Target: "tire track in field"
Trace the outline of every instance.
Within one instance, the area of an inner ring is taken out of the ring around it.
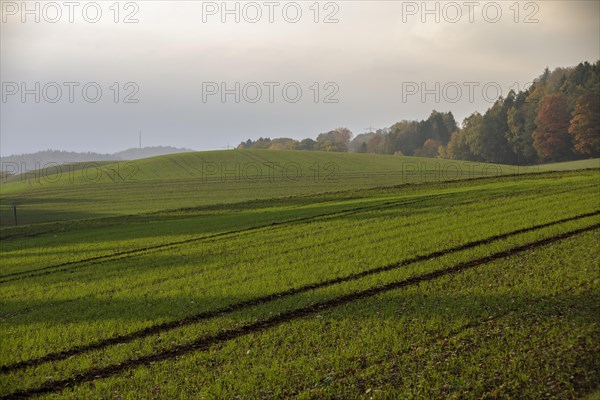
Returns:
[[[575,172],[594,172],[600,170],[600,168],[584,168],[579,170],[557,171],[545,171],[522,173],[513,173],[497,176],[480,176],[469,178],[444,180],[433,182],[409,182],[401,184],[385,185],[370,187],[312,193],[307,195],[297,195],[292,197],[296,199],[311,198],[316,196],[329,195],[335,195],[362,191],[367,192],[372,191],[396,189],[408,187],[413,187],[417,185],[437,185],[452,184],[461,185],[471,181],[492,180],[513,180],[518,177],[546,179],[548,175],[560,175],[569,174]],[[137,214],[129,214],[121,216],[110,216],[92,219],[95,221],[101,220],[102,221],[126,218],[152,215],[184,210],[210,208],[216,206],[224,206],[212,204],[194,207],[184,207]],[[4,232],[0,230],[0,240],[7,240],[18,239],[42,236],[56,232],[55,230],[47,230],[28,234],[16,232],[12,234]],[[273,197],[269,198],[241,201],[236,203],[232,203],[227,205],[238,205],[251,203],[255,201],[277,201],[284,200],[286,197]],[[33,227],[39,227],[45,225],[51,225],[60,224],[73,221],[66,220],[64,221],[57,221],[40,224],[32,224]],[[121,221],[102,226],[113,226],[122,224]],[[585,187],[593,187],[598,185],[594,184]],[[154,182],[150,181],[145,184],[150,185]],[[73,220],[77,223],[81,220]]]
[[[506,233],[471,242],[451,248],[415,257],[396,263],[348,275],[302,286],[240,302],[220,308],[203,312],[176,320],[154,325],[126,334],[115,336],[89,344],[74,347],[70,349],[45,355],[37,358],[22,361],[0,367],[0,373],[7,373],[50,362],[60,361],[73,356],[77,356],[89,351],[98,350],[109,346],[128,343],[138,339],[150,336],[180,327],[191,325],[200,321],[221,316],[252,307],[264,304],[310,291],[324,288],[338,284],[360,279],[369,276],[396,269],[419,262],[427,261],[447,255],[521,234],[564,223],[600,214],[600,210],[593,213],[584,214]]]
[[[346,304],[397,289],[433,280],[445,276],[458,273],[497,260],[509,257],[526,251],[544,246],[587,232],[600,228],[600,222],[590,226],[574,230],[558,235],[532,242],[470,261],[462,262],[454,266],[399,281],[394,282],[341,296],[311,305],[288,311],[272,317],[238,327],[226,330],[214,335],[201,338],[187,344],[157,353],[126,361],[119,364],[78,374],[70,378],[48,382],[40,386],[16,392],[0,397],[1,400],[29,398],[34,395],[58,392],[63,389],[84,383],[117,375],[129,369],[142,366],[154,362],[158,362],[175,358],[194,351],[205,351],[210,347],[217,344],[224,343],[249,334],[258,333],[285,323],[305,317]]]
[[[116,292],[114,288],[93,292],[89,292],[80,296],[67,299],[61,301],[61,306],[102,295],[120,293],[131,290],[139,289],[141,287],[148,287],[149,284],[154,287],[167,282],[175,282],[190,278],[190,276],[197,274],[197,271],[190,270],[185,272],[161,277],[146,283],[140,282],[136,284],[120,288]],[[299,252],[303,252],[314,251],[314,245],[305,245],[283,250],[276,247],[289,239],[285,235],[285,239],[275,242],[271,242],[271,246],[278,249],[276,251],[269,253],[269,257],[282,256]],[[0,313],[0,321],[6,321],[45,308],[45,305],[41,304],[35,306],[31,306],[4,313]],[[341,244],[346,242],[347,238],[338,238],[336,239],[322,242],[320,247],[325,248]],[[265,260],[263,256],[258,255],[250,257],[244,257],[243,263],[257,263]],[[380,238],[382,240],[397,237],[392,226],[378,233],[387,233],[387,235]],[[252,245],[238,247],[235,251],[245,252],[252,248]],[[353,236],[354,238],[367,237],[371,234],[368,232],[363,232],[362,234]],[[223,250],[218,253],[210,253],[210,256],[218,255],[222,256]],[[370,245],[371,241],[366,240],[365,244]],[[279,270],[284,273],[289,269],[285,269]],[[16,294],[8,298],[6,299],[14,298]],[[2,367],[0,365],[0,373]],[[239,260],[234,262],[240,262]]]
[[[42,308],[44,306],[39,306],[37,307],[29,307],[4,314],[0,314],[0,320],[3,320],[7,318],[14,318],[15,316],[22,315],[28,312]],[[473,203],[470,199],[469,201],[462,201],[458,203],[454,203],[454,206],[459,205],[467,205]],[[293,250],[287,250],[277,254],[285,254],[293,252]],[[70,302],[76,301],[80,298],[75,298],[65,301]],[[179,278],[185,275],[177,275],[175,276],[171,276],[171,278],[175,277]],[[300,249],[309,249],[309,245],[304,247],[300,247]],[[340,240],[337,240],[328,244],[332,244],[337,242]],[[512,215],[507,215],[507,217],[512,218]],[[241,247],[242,251],[247,248]],[[256,262],[260,260],[257,256]],[[164,281],[165,280],[159,280]]]
[[[20,280],[31,277],[45,275],[49,273],[40,273],[42,271],[79,264],[91,263],[95,265],[104,262],[103,260],[110,261],[125,259],[138,253],[143,254],[154,250],[161,251],[163,247],[169,249],[179,245],[197,241],[209,240],[223,236],[239,234],[248,231],[263,229],[275,226],[296,223],[315,221],[321,218],[330,218],[346,214],[350,215],[365,211],[371,211],[379,209],[383,209],[397,205],[410,204],[436,197],[449,196],[456,193],[447,193],[431,194],[415,200],[402,200],[386,202],[378,205],[347,209],[329,213],[320,214],[308,217],[304,217],[277,222],[267,223],[263,225],[256,226],[201,236],[180,241],[169,242],[141,248],[135,248],[128,250],[60,263],[40,268],[0,275],[0,284]],[[552,196],[563,193],[571,193],[575,190],[581,190],[581,188],[558,191],[543,196]],[[476,200],[469,200],[454,204],[464,205],[479,202]],[[51,273],[67,271],[74,268],[63,268]]]
[[[27,314],[27,313],[44,308],[43,304],[36,307],[29,307],[2,314],[0,314],[0,320],[4,320]],[[182,274],[172,275],[153,281],[152,286],[170,280],[175,280],[182,279],[194,272],[189,271]],[[89,298],[95,295],[101,295],[107,293],[114,293],[113,289],[93,293],[83,296],[69,299],[63,302],[62,305],[69,303],[75,302],[81,299]],[[284,250],[276,253],[270,253],[270,256],[288,254],[300,251],[306,251],[312,249],[312,245],[308,246],[301,246],[295,249]],[[340,238],[332,241],[322,242],[320,247],[326,248],[326,246],[331,246],[344,241],[346,239]],[[254,258],[245,258],[245,262],[258,262],[262,260],[262,256],[258,256]],[[471,204],[475,201],[470,200],[457,203],[453,205],[466,205]],[[277,247],[282,241],[285,241],[287,236],[282,236],[284,239],[273,242],[272,246]],[[236,248],[243,253],[243,252],[247,250],[252,246],[242,247]],[[380,239],[386,239],[397,236],[397,234],[381,237]],[[379,232],[390,232],[394,231],[391,227]],[[139,288],[141,284],[130,286],[129,289]],[[359,235],[358,237],[367,235],[368,232]],[[506,217],[511,217],[513,214],[506,214]],[[368,246],[369,241],[365,242]],[[522,210],[518,210],[518,212],[522,212]],[[515,203],[520,205],[520,202]]]
[[[416,203],[434,198],[449,196],[456,193],[441,193],[422,196],[416,199],[390,201],[371,206],[365,206],[305,217],[295,218],[278,222],[273,222],[255,226],[196,237],[179,241],[168,242],[146,247],[138,248],[66,262],[26,271],[15,272],[7,274],[0,275],[0,285],[6,283],[49,274],[63,272],[86,266],[97,265],[109,261],[120,260],[154,251],[162,251],[186,244],[223,237],[230,235],[236,235],[262,229],[288,225],[288,224],[301,223],[316,221],[322,218],[327,218],[345,215],[350,215],[360,213],[364,211],[371,211],[389,208],[396,206]],[[572,192],[573,189],[559,192],[557,193]],[[464,202],[460,204],[466,204],[469,202]]]
[[[169,242],[151,246],[122,251],[107,255],[96,256],[79,260],[66,262],[26,271],[9,273],[10,274],[0,275],[0,284],[53,273],[68,271],[79,267],[100,264],[109,261],[126,258],[154,251],[161,251],[182,245],[231,235],[235,235],[262,229],[275,227],[298,223],[303,223],[318,220],[324,218],[333,217],[343,215],[350,215],[362,212],[388,208],[403,205],[412,204],[438,197],[446,196],[449,194],[444,193],[424,196],[417,199],[385,202],[381,204],[360,207],[305,217],[296,218],[278,222],[273,222],[241,229],[223,232],[177,241]]]

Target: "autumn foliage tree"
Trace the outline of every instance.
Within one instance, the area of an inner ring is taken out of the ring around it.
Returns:
[[[576,152],[591,157],[598,157],[600,154],[600,93],[588,92],[577,99],[575,107],[568,132],[574,139],[574,147]]]
[[[537,128],[533,134],[534,146],[541,159],[545,161],[561,161],[567,159],[569,155],[571,142],[568,130],[570,118],[568,110],[567,100],[565,96],[559,94],[551,95],[545,97],[541,105],[537,115],[536,122]]]
[[[436,157],[438,153],[438,148],[441,144],[436,140],[431,139],[427,139],[423,145],[422,156],[427,157]]]
[[[483,113],[476,112],[465,118],[459,128],[451,112],[432,111],[426,120],[401,120],[390,127],[362,133],[352,139],[353,135],[347,128],[340,128],[318,135],[317,140],[307,139],[300,142],[286,138],[249,140],[240,144],[239,148],[289,149],[388,154],[401,154],[409,156],[422,156],[517,165],[528,165],[544,162],[566,161],[586,157],[600,157],[600,59],[593,64],[585,61],[574,67],[557,68],[552,71],[548,68],[523,91],[510,91],[505,98],[501,97]]]
[[[372,135],[367,142],[367,152],[372,153],[384,154],[385,153],[386,143],[386,138],[381,135]]]
[[[326,133],[322,133],[318,136],[316,141],[320,150],[324,151],[343,152],[347,152],[350,140],[352,137],[352,133],[349,129],[342,127],[333,130]]]

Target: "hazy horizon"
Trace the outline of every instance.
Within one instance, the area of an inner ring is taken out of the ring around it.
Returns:
[[[214,150],[232,147],[249,138],[267,137],[314,138],[319,134],[343,125],[355,134],[390,126],[399,120],[425,120],[433,109],[452,112],[459,123],[474,111],[484,112],[492,103],[480,89],[489,86],[492,99],[498,86],[504,95],[512,88],[521,89],[546,68],[566,67],[600,59],[600,2],[520,2],[517,11],[512,2],[480,2],[471,15],[461,2],[430,2],[431,14],[421,12],[421,2],[378,2],[356,1],[320,2],[317,13],[310,2],[280,2],[272,11],[273,23],[269,22],[269,8],[262,2],[227,2],[233,8],[238,7],[240,21],[218,9],[222,2],[120,2],[118,15],[109,3],[101,3],[101,18],[94,24],[94,9],[88,10],[85,19],[82,10],[88,1],[73,10],[73,23],[69,22],[68,9],[63,6],[60,19],[52,7],[39,6],[39,23],[20,9],[21,2],[2,2],[0,75],[2,82],[0,154],[4,156],[52,149],[83,152],[111,153],[138,146],[138,131],[143,131],[143,146],[169,146],[199,150]],[[90,83],[102,89],[102,96],[97,103],[83,99],[81,88]],[[297,102],[286,100],[280,89],[288,84],[292,92],[298,87],[303,91]],[[216,90],[233,88],[239,83],[240,103],[236,103],[234,94],[226,95],[224,104]],[[421,93],[406,94],[420,85],[434,91],[421,100]],[[20,88],[35,89],[35,82],[41,83],[38,92],[21,98]],[[262,99],[252,103],[258,86],[262,91]],[[461,86],[463,94],[455,99],[452,89]],[[54,103],[56,87],[60,87],[63,95]],[[475,88],[473,98],[468,98],[469,85]],[[73,88],[73,101],[68,100],[69,88]],[[271,87],[274,91],[272,103],[268,96]],[[451,85],[445,96],[441,88]],[[302,15],[293,22],[298,8]],[[137,23],[124,23],[128,17]]]

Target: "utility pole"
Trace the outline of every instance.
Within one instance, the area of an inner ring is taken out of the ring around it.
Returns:
[[[373,130],[372,126],[369,127],[364,129],[368,129],[369,130],[368,133],[372,133],[373,131]]]
[[[15,204],[13,204],[13,210],[14,220],[15,226],[18,225],[17,218],[17,205]]]
[[[139,147],[141,150],[142,146],[142,135],[141,130],[140,128],[139,135]]]

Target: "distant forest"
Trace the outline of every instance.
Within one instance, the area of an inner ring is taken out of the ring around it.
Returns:
[[[571,68],[558,68],[551,72],[548,68],[526,90],[516,93],[511,90],[505,98],[499,98],[483,115],[477,112],[464,119],[460,128],[451,113],[433,111],[428,119],[420,121],[400,121],[387,128],[354,136],[348,128],[338,128],[328,132],[319,134],[315,140],[308,138],[300,141],[288,138],[261,138],[240,143],[239,148],[248,149],[252,148],[271,149],[306,150],[406,155],[520,165],[573,160],[600,156],[600,60],[593,64],[585,62]]]
[[[168,146],[152,146],[154,147],[132,148],[112,154],[103,154],[92,152],[72,152],[56,150],[48,150],[27,154],[19,154],[2,157],[0,157],[0,177],[22,173],[28,171],[60,164],[111,161],[133,160],[160,155],[192,151],[193,150]]]

